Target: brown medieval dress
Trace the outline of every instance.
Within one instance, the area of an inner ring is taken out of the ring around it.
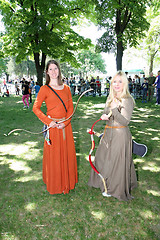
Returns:
[[[109,127],[105,129],[103,137],[101,139],[95,155],[94,165],[104,178],[106,183],[107,189],[109,194],[117,199],[126,201],[132,199],[131,192],[133,188],[137,187],[137,180],[134,165],[132,158],[132,137],[128,125],[130,121],[134,106],[133,98],[129,97],[127,98],[123,98],[121,103],[119,107],[112,109],[112,115],[109,120],[106,122]],[[104,186],[102,181],[100,177],[92,169],[88,183],[89,186],[97,188],[100,188],[103,193],[104,191]],[[110,110],[107,106],[106,108],[105,106],[104,113],[108,114]]]
[[[51,145],[48,145],[47,140],[44,141],[43,162],[43,180],[46,185],[47,190],[50,194],[54,194],[69,193],[69,190],[74,189],[75,185],[78,181],[77,172],[77,164],[75,148],[73,136],[71,123],[71,119],[64,122],[65,126],[65,129],[50,128],[49,132],[51,143]],[[52,119],[57,120],[63,119],[67,119],[73,112],[73,105],[72,98],[69,86],[65,85],[62,90],[55,90],[59,95],[65,104],[67,111],[67,113],[61,101],[53,91],[46,85],[41,87],[36,100],[34,101],[33,111],[42,122],[48,126],[51,123]],[[44,114],[41,110],[41,106],[44,101],[47,108],[47,114]]]

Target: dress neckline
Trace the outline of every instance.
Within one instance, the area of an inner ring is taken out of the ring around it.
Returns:
[[[63,87],[59,89],[55,87],[54,87],[49,84],[49,86],[55,90],[63,90],[64,89],[64,85],[59,85]]]

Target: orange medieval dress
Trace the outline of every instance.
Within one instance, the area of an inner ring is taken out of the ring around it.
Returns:
[[[77,172],[77,165],[76,154],[73,136],[71,123],[71,119],[64,122],[65,126],[65,129],[50,128],[49,132],[51,143],[51,145],[48,145],[47,140],[44,141],[43,162],[43,180],[47,187],[47,191],[51,194],[69,193],[69,190],[74,189],[75,185],[78,181]],[[73,112],[73,106],[72,97],[69,86],[65,85],[62,90],[55,90],[61,98],[65,104],[67,111],[67,113],[61,101],[53,91],[46,85],[41,87],[33,106],[33,111],[42,122],[48,126],[54,120],[67,119]],[[47,108],[47,114],[44,114],[41,110],[41,106],[44,100]]]

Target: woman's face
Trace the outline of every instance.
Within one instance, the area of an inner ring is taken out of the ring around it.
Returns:
[[[49,75],[50,79],[56,79],[57,81],[59,74],[59,70],[57,66],[58,65],[52,64],[50,64],[48,68],[47,74]]]
[[[121,78],[121,76],[117,75],[114,79],[112,85],[114,91],[118,94],[120,94],[123,90],[124,83],[123,82]]]

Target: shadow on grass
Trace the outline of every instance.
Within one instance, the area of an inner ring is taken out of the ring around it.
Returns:
[[[94,189],[87,186],[87,182],[89,177],[91,168],[88,161],[88,154],[91,147],[90,136],[86,131],[101,115],[105,98],[100,98],[84,97],[79,105],[76,113],[72,120],[72,126],[75,139],[75,143],[78,163],[79,181],[75,189],[68,194],[64,195],[51,195],[47,192],[41,176],[42,170],[43,137],[19,133],[6,138],[1,135],[1,146],[3,151],[1,151],[1,196],[1,237],[3,240],[10,239],[91,239],[158,239],[160,235],[159,228],[159,162],[159,153],[156,146],[159,144],[159,136],[157,110],[155,107],[149,107],[143,106],[138,102],[133,115],[133,120],[142,120],[142,122],[131,122],[130,126],[132,134],[137,140],[146,144],[149,150],[145,158],[133,157],[138,170],[139,184],[138,188],[133,191],[134,200],[127,202],[120,202],[113,198],[103,198],[99,189]],[[12,110],[7,112],[3,110],[4,115],[0,117],[0,125],[3,126],[3,134],[21,124],[22,128],[33,130],[41,130],[42,125],[31,111],[25,112],[21,109],[14,111],[17,105],[12,102]],[[105,127],[101,123],[96,126],[96,131],[102,132]],[[96,147],[99,139],[95,137],[96,141]],[[7,104],[11,103],[7,99]],[[143,108],[139,112],[138,108]],[[11,122],[13,116],[15,120]]]

